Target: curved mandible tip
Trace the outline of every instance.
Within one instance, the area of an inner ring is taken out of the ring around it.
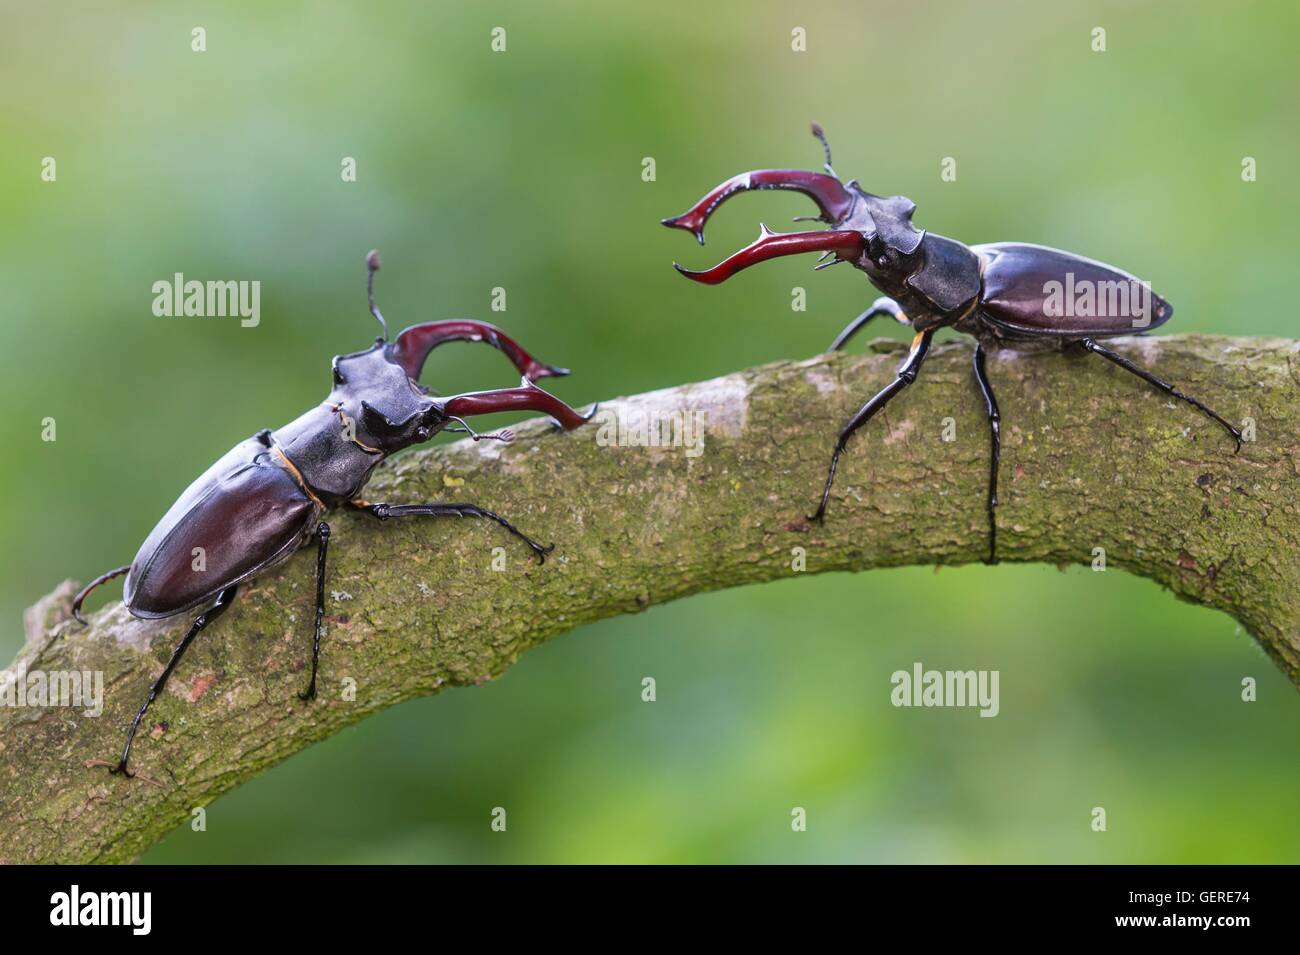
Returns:
[[[570,369],[546,364],[536,359],[516,341],[501,329],[489,323],[468,319],[449,319],[410,326],[399,333],[389,350],[389,357],[403,368],[409,377],[418,381],[427,358],[432,350],[447,342],[460,341],[485,343],[501,351],[522,375],[530,379],[568,376]]]
[[[684,213],[661,220],[663,225],[688,231],[703,245],[705,225],[718,206],[731,197],[741,192],[768,189],[781,189],[801,192],[813,200],[821,211],[821,220],[834,225],[847,217],[855,201],[853,194],[831,175],[799,170],[755,170],[737,175],[720,184]]]
[[[537,411],[550,415],[564,430],[573,430],[588,421],[593,415],[582,415],[558,398],[535,385],[529,378],[524,376],[519,387],[463,394],[444,399],[439,402],[445,416],[457,418],[508,411]]]
[[[775,233],[762,224],[759,238],[748,246],[725,259],[710,269],[699,271],[688,270],[676,263],[674,267],[687,278],[709,285],[719,284],[745,268],[773,258],[815,251],[834,253],[840,258],[848,258],[861,253],[865,246],[863,235],[855,230],[833,230],[791,233]]]

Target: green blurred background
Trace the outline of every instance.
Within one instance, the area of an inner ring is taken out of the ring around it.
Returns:
[[[0,336],[7,411],[0,418],[3,658],[21,644],[20,610],[69,575],[82,580],[126,560],[182,487],[239,438],[289,420],[327,391],[329,357],[372,340],[362,286],[364,252],[383,250],[380,302],[393,325],[465,315],[499,322],[543,357],[577,370],[556,389],[575,405],[816,353],[876,293],[848,269],[811,275],[811,259],[782,259],[715,290],[681,281],[668,263],[707,264],[812,206],[798,196],[770,193],[735,200],[711,225],[707,249],[656,225],[731,173],[764,166],[819,167],[809,119],[826,125],[840,174],[917,201],[919,225],[972,242],[1016,239],[1060,246],[1137,271],[1175,302],[1177,331],[1294,336],[1298,61],[1294,3],[702,3],[7,4],[0,39]],[[209,807],[207,832],[175,831],[146,861],[1296,861],[1300,856],[1300,698],[1236,623],[1122,573],[1003,565],[813,577],[703,596],[574,631],[525,656],[501,681],[399,706],[300,755]],[[888,674],[917,660],[935,668],[1001,670],[1002,714],[892,708]],[[262,281],[262,323],[153,317],[151,284],[174,274]],[[459,345],[432,362],[424,380],[444,392],[512,384],[499,355]],[[790,312],[791,286],[808,287],[808,312]],[[489,812],[509,808],[509,832],[490,832]],[[790,807],[808,809],[808,832],[791,832]],[[1109,832],[1090,831],[1091,807],[1107,808]],[[1239,701],[1244,676],[1259,680],[1259,702]],[[508,289],[508,312],[489,311],[492,287]],[[640,702],[640,680],[657,678],[658,702]],[[39,180],[43,156],[56,157],[58,182]],[[1258,159],[1258,182],[1242,183],[1242,157]],[[940,160],[957,159],[958,181],[940,182]],[[358,182],[340,180],[342,157],[356,157]],[[191,52],[192,27],[207,29],[207,53]],[[39,440],[43,417],[57,418],[57,442]],[[507,52],[489,50],[495,26],[506,27]],[[1107,52],[1090,49],[1095,26],[1107,29]],[[793,28],[806,29],[807,52],[791,51]],[[642,158],[655,158],[657,181],[642,181]]]

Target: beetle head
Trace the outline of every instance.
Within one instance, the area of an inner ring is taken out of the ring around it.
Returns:
[[[719,185],[681,215],[662,220],[664,225],[689,231],[703,244],[705,223],[721,203],[740,192],[767,189],[788,189],[806,194],[819,207],[820,216],[799,217],[829,224],[828,230],[796,233],[774,233],[761,224],[759,239],[709,270],[691,271],[673,263],[681,274],[706,284],[718,284],[744,268],[772,258],[815,250],[824,253],[818,269],[844,261],[853,263],[886,287],[915,265],[907,260],[916,253],[925,235],[910,222],[916,205],[904,196],[882,197],[864,191],[854,179],[844,185],[832,168],[830,150],[820,125],[813,123],[812,132],[821,142],[825,152],[825,173],[791,170],[758,170],[740,174]]]
[[[344,427],[360,446],[388,454],[428,439],[445,425],[436,403],[410,375],[395,355],[393,345],[388,342],[388,327],[374,299],[374,275],[382,267],[378,251],[372,250],[366,255],[368,307],[371,313],[380,324],[382,333],[368,349],[335,357],[332,363],[333,386],[327,404],[338,409]]]
[[[500,411],[533,410],[546,412],[564,429],[576,428],[588,419],[537,386],[533,379],[566,376],[569,370],[539,361],[502,330],[488,323],[458,318],[409,326],[391,342],[387,341],[387,325],[374,301],[373,282],[381,263],[376,251],[367,255],[367,295],[370,311],[380,323],[384,334],[367,350],[336,357],[333,362],[333,387],[326,405],[339,416],[350,439],[366,450],[378,454],[390,454],[429,439],[443,430],[469,434],[475,440],[514,441],[510,430],[476,434],[463,417]],[[483,342],[501,350],[522,375],[520,387],[462,394],[447,398],[433,397],[418,381],[426,359],[433,349],[453,341]]]
[[[336,357],[333,362],[333,386],[326,404],[338,410],[344,426],[360,445],[388,454],[427,440],[443,428],[446,422],[437,401],[426,394],[390,356],[386,343],[379,341],[364,351]]]
[[[426,399],[428,405],[410,412],[404,417],[391,417],[389,412],[363,399],[361,403],[361,411],[358,431],[373,439],[377,448],[391,454],[410,446],[427,441],[447,426],[448,420],[439,402]]]

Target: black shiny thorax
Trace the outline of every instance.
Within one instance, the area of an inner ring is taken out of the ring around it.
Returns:
[[[390,356],[391,345],[380,340],[369,349],[335,357],[332,363],[333,386],[325,401],[271,434],[272,439],[312,492],[331,505],[356,498],[375,467],[391,454],[429,438],[446,424],[439,402],[429,397]]]
[[[980,257],[962,242],[917,228],[911,223],[916,204],[904,196],[882,197],[865,192],[854,180],[846,186],[855,199],[848,216],[835,227],[858,230],[866,238],[862,252],[851,262],[867,275],[876,287],[899,303],[917,331],[953,324],[968,316],[980,294]]]

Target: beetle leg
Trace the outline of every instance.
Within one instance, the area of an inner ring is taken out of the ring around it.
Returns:
[[[1241,432],[1221,416],[1198,400],[1182,393],[1174,386],[1118,354],[1107,349],[1091,338],[1084,338],[1079,341],[1085,349],[1102,357],[1135,375],[1173,397],[1193,406],[1226,429],[1236,442],[1236,451],[1240,452],[1243,440]]]
[[[391,356],[407,373],[413,379],[418,380],[427,357],[434,348],[451,341],[483,342],[503,352],[521,374],[531,379],[566,376],[570,373],[568,369],[547,365],[538,361],[502,330],[488,323],[465,319],[457,319],[426,323],[409,327],[400,333],[391,347]]]
[[[909,320],[901,307],[892,299],[888,297],[880,297],[873,302],[870,307],[845,327],[826,351],[833,352],[840,350],[849,342],[852,337],[878,315],[886,314],[890,315],[897,321],[904,325],[911,324]]]
[[[793,233],[774,233],[764,225],[760,225],[760,235],[758,239],[712,268],[701,271],[689,270],[674,262],[674,267],[686,277],[705,284],[714,285],[721,283],[743,269],[773,258],[813,251],[827,251],[836,253],[841,259],[850,259],[860,254],[864,247],[863,234],[855,230],[828,230]]]
[[[300,699],[307,701],[314,700],[316,695],[317,674],[321,640],[321,625],[324,612],[325,580],[327,551],[331,530],[330,525],[324,521],[320,521],[317,526],[318,549],[316,598],[312,664],[310,682],[306,691],[299,693]]]
[[[393,517],[416,516],[436,516],[477,517],[495,521],[526,544],[538,558],[539,564],[544,564],[546,556],[554,550],[554,544],[543,546],[522,532],[506,519],[477,505],[465,503],[436,503],[406,505],[381,503],[364,503],[353,501],[352,506],[369,513],[382,521]]]
[[[524,410],[539,411],[548,414],[565,430],[573,430],[589,420],[595,413],[595,407],[584,417],[565,403],[532,383],[528,378],[523,377],[520,387],[469,393],[438,400],[443,412],[449,419],[497,412]]]
[[[72,616],[84,626],[88,624],[87,620],[82,616],[81,611],[82,604],[89,594],[103,584],[128,572],[131,565],[125,565],[104,573],[87,584],[74,598],[71,609]]]
[[[741,192],[754,190],[783,189],[801,192],[813,200],[821,211],[820,220],[832,224],[842,221],[852,208],[856,198],[834,177],[826,174],[797,170],[754,170],[737,175],[722,183],[703,197],[687,211],[679,215],[661,220],[663,225],[691,232],[700,244],[704,245],[704,227],[711,215],[724,201]]]
[[[121,774],[130,779],[133,775],[128,769],[128,761],[134,738],[140,723],[152,703],[165,687],[166,683],[195,637],[209,624],[223,613],[233,600],[237,587],[231,586],[220,592],[212,605],[198,615],[183,638],[179,641],[162,673],[152,684],[147,698],[131,723],[121,757],[116,766],[110,769],[111,774]]]
[[[927,353],[934,329],[916,333],[908,355],[899,368],[895,380],[870,399],[841,430],[831,461],[823,494],[817,511],[808,519],[819,523],[823,522],[839,459],[850,437],[894,397],[914,381]]]
[[[991,435],[991,456],[987,508],[989,528],[989,553],[984,562],[991,565],[997,563],[996,550],[996,536],[997,528],[995,510],[999,503],[997,491],[1000,456],[1000,415],[997,403],[988,378],[985,366],[985,354],[983,344],[977,343],[973,359],[973,365],[975,376],[985,402]]]

